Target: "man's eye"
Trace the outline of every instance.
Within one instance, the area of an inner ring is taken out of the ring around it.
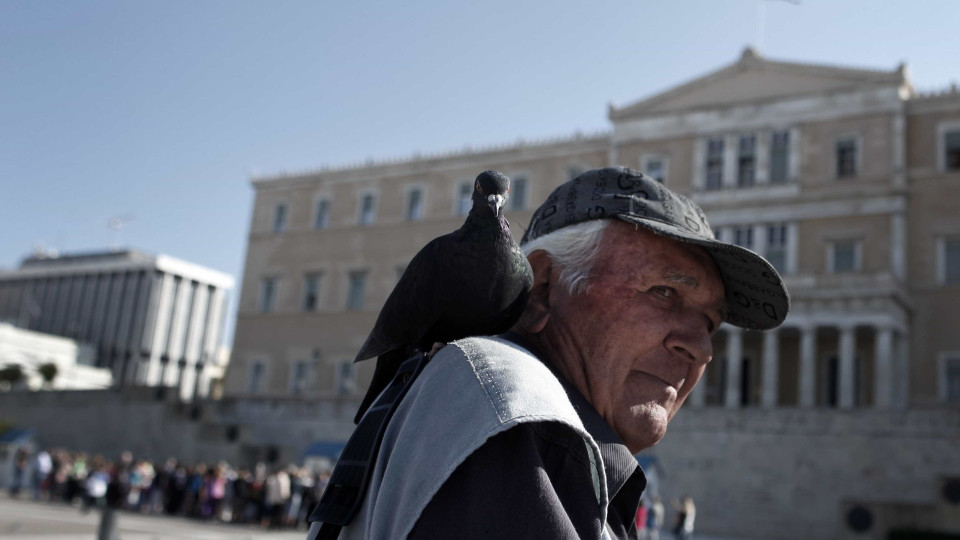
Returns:
[[[674,288],[666,286],[655,286],[650,288],[650,292],[659,296],[670,299],[676,297],[677,292]]]

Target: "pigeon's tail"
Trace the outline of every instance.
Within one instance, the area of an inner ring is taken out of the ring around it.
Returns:
[[[407,350],[397,349],[382,354],[378,357],[374,374],[371,383],[354,419],[356,425],[383,390],[388,386],[395,376],[400,366],[409,355]]]

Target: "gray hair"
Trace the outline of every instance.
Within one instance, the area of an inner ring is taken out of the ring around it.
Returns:
[[[599,219],[586,221],[561,228],[519,246],[527,256],[536,251],[545,251],[554,264],[559,266],[559,285],[566,287],[568,294],[575,295],[585,292],[589,287],[588,279],[601,243],[604,230],[610,223],[610,219]]]

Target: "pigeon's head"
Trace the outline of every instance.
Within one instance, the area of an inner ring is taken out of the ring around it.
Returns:
[[[488,207],[495,216],[499,216],[510,188],[510,179],[498,171],[488,170],[477,176],[472,197],[474,210],[476,210]]]

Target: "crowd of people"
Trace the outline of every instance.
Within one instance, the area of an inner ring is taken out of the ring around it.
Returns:
[[[636,524],[638,532],[638,537],[642,540],[659,540],[661,530],[664,524],[665,508],[660,496],[654,496],[650,498],[644,495],[636,515]],[[684,495],[680,500],[672,500],[672,506],[674,510],[674,523],[671,529],[672,537],[677,540],[688,540],[693,537],[696,509],[692,497]]]
[[[58,449],[40,450],[30,457],[23,451],[16,456],[16,478],[10,489],[11,496],[17,497],[28,491],[35,499],[75,505],[85,512],[98,507],[110,507],[138,513],[171,515],[272,528],[305,528],[306,520],[327,484],[329,472],[315,471],[293,465],[272,468],[262,463],[251,469],[238,469],[225,462],[187,464],[171,458],[162,463],[135,458],[130,452],[123,452],[119,459],[112,461],[100,456]]]

